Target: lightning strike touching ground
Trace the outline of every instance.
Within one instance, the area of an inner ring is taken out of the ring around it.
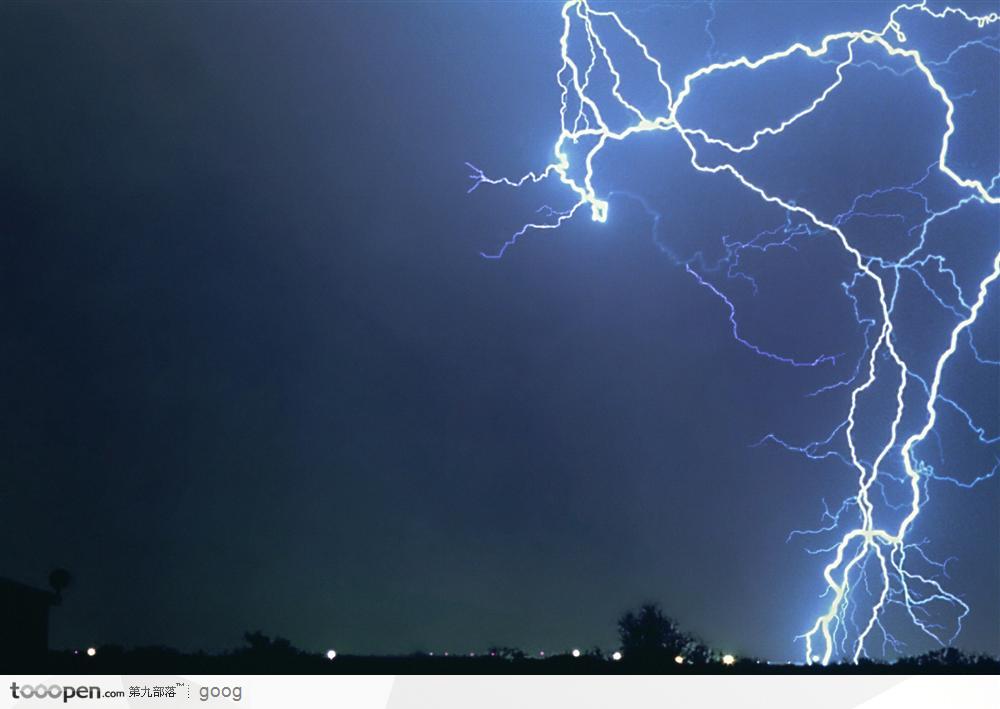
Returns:
[[[976,349],[973,328],[1000,273],[1000,251],[992,260],[992,267],[968,297],[943,255],[929,252],[925,236],[933,222],[970,204],[999,205],[998,175],[987,183],[961,173],[949,164],[949,147],[956,132],[955,102],[976,92],[950,96],[935,74],[962,53],[973,49],[1000,54],[995,33],[1000,21],[998,12],[977,15],[956,7],[933,9],[924,2],[900,5],[891,11],[882,28],[841,31],[826,35],[814,46],[798,43],[759,57],[742,56],[724,61],[710,26],[717,13],[713,3],[704,29],[711,42],[708,64],[688,73],[674,88],[665,80],[664,66],[615,11],[596,9],[589,0],[570,0],[562,6],[561,63],[555,78],[561,91],[560,132],[552,148],[553,160],[543,169],[515,179],[494,178],[470,164],[473,191],[482,184],[515,187],[556,179],[574,196],[572,206],[560,211],[543,207],[544,219],[525,224],[485,258],[500,258],[530,232],[559,228],[583,210],[597,223],[609,219],[609,199],[617,195],[636,198],[654,219],[654,232],[662,217],[641,198],[623,192],[600,195],[594,183],[597,158],[606,147],[641,134],[672,133],[684,143],[692,170],[731,179],[763,203],[784,209],[786,223],[746,241],[724,240],[728,278],[748,281],[756,293],[757,281],[741,269],[740,258],[753,251],[794,247],[795,241],[833,236],[854,265],[854,277],[842,285],[867,344],[851,375],[816,391],[811,396],[850,386],[850,406],[828,437],[801,445],[769,433],[759,444],[774,444],[813,460],[836,458],[854,471],[857,489],[834,510],[824,503],[823,526],[789,535],[838,535],[832,545],[809,552],[830,556],[823,570],[825,609],[803,632],[805,662],[827,664],[836,656],[856,663],[873,652],[875,632],[882,636],[881,653],[898,652],[904,644],[885,626],[889,607],[901,608],[915,628],[943,646],[953,642],[971,608],[941,584],[948,564],[930,560],[912,531],[935,482],[969,488],[994,477],[1000,464],[969,478],[939,473],[917,451],[932,434],[944,408],[958,414],[982,446],[998,442],[957,402],[941,393],[949,362],[961,346],[967,348],[980,366],[999,365]],[[850,209],[829,220],[821,217],[819,211],[761,186],[733,163],[742,156],[780,138],[792,126],[810,119],[844,86],[846,69],[864,65],[899,76],[917,75],[941,106],[944,127],[936,147],[936,160],[919,181],[857,195]],[[738,70],[750,73],[795,57],[835,66],[833,80],[799,110],[737,142],[718,137],[679,118],[680,110],[708,77]],[[935,355],[932,377],[920,376],[898,350],[894,314],[902,276],[913,277],[954,319],[945,349]],[[908,232],[917,244],[900,258],[873,257],[852,241],[848,222],[858,218],[903,219],[901,214],[866,211],[862,206],[886,194],[910,195],[923,203],[924,217]],[[758,355],[796,367],[829,367],[843,355],[821,354],[805,359],[780,354],[751,340],[740,328],[736,305],[703,275],[701,256],[681,259],[660,247],[726,307],[734,339]],[[990,33],[957,46],[943,59],[931,60],[909,45],[904,28],[917,17],[926,22],[960,22],[972,30]],[[636,49],[658,82],[660,110],[653,114],[626,99],[624,72],[613,56],[612,41]],[[858,433],[874,424],[864,423],[858,402],[889,386],[892,414],[874,456],[859,452]],[[945,209],[932,209],[923,189],[931,174],[944,176],[963,195]],[[861,286],[873,288],[875,312],[862,314]],[[904,502],[892,503],[885,492],[890,485],[906,490]],[[628,116],[625,127],[612,127],[609,108]],[[934,576],[914,569],[914,557],[941,572]],[[598,92],[592,77],[603,71],[610,86]],[[876,51],[887,63],[857,56],[861,49]],[[936,617],[950,612],[953,630]],[[704,157],[708,150],[728,157],[721,159]]]

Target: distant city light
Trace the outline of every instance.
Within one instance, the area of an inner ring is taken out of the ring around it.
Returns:
[[[618,661],[622,659],[622,653],[618,651],[617,651],[612,654],[612,658],[614,661]]]
[[[685,660],[685,658],[681,655],[676,655],[674,659],[675,663],[679,664],[683,664]]]
[[[540,651],[539,654],[542,657],[546,656],[544,651]]]
[[[581,651],[578,649],[573,649],[571,655],[575,658],[579,658],[581,655]]]
[[[332,660],[336,658],[337,654],[335,650],[331,649],[326,652],[326,656],[328,660]]]
[[[812,657],[812,661],[815,662],[819,662],[821,658],[820,657],[819,655],[813,655]]]
[[[95,656],[97,652],[95,648],[91,647],[90,647],[86,650],[86,654],[91,657]]]
[[[727,654],[722,657],[722,663],[725,665],[732,665],[736,662],[734,656],[730,654]]]

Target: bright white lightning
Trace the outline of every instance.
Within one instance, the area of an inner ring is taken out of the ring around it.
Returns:
[[[894,346],[891,295],[868,259],[850,241],[839,224],[823,220],[807,207],[769,192],[751,181],[730,163],[702,164],[695,141],[722,148],[734,155],[749,152],[817,110],[844,81],[844,69],[852,63],[859,43],[881,49],[886,56],[902,58],[921,74],[943,105],[945,124],[935,167],[956,185],[972,193],[957,206],[974,199],[987,204],[1000,204],[1000,198],[990,193],[994,185],[960,175],[948,165],[949,144],[955,130],[953,101],[930,69],[943,63],[925,61],[918,50],[902,47],[907,41],[900,18],[907,13],[921,13],[933,19],[956,18],[981,28],[1000,22],[1000,12],[974,16],[959,8],[930,9],[925,2],[897,5],[880,31],[866,29],[828,34],[814,48],[800,43],[754,59],[745,56],[704,66],[684,76],[676,95],[664,78],[662,65],[615,11],[593,9],[588,0],[568,0],[562,7],[563,30],[559,41],[562,64],[555,77],[561,89],[561,131],[553,147],[554,160],[543,171],[530,173],[518,179],[492,178],[473,166],[471,191],[482,184],[518,186],[555,177],[577,196],[574,205],[565,211],[546,211],[555,220],[524,224],[492,257],[499,257],[528,231],[558,228],[586,205],[594,222],[607,221],[609,203],[598,195],[593,185],[595,158],[606,145],[640,133],[675,130],[690,152],[690,165],[700,173],[727,174],[760,199],[808,220],[815,227],[835,235],[859,272],[876,287],[880,312],[876,341],[869,349],[865,378],[852,390],[850,407],[843,429],[858,483],[855,499],[862,522],[843,534],[823,572],[830,600],[828,608],[804,635],[806,662],[828,664],[837,646],[836,632],[847,612],[851,573],[874,557],[880,570],[880,589],[864,628],[858,633],[849,656],[856,663],[865,652],[865,640],[880,622],[893,578],[899,583],[907,611],[916,626],[943,644],[935,628],[922,621],[913,609],[937,599],[961,609],[960,621],[969,611],[968,605],[934,581],[905,568],[907,550],[915,547],[907,536],[921,510],[921,465],[912,453],[934,428],[940,402],[954,404],[939,394],[944,367],[955,351],[960,337],[975,323],[991,285],[1000,277],[1000,252],[994,258],[992,271],[980,282],[975,303],[964,303],[965,315],[951,331],[949,346],[938,356],[932,380],[927,385],[926,418],[922,427],[903,441],[899,453],[910,487],[909,512],[895,530],[876,525],[875,506],[869,496],[888,457],[898,445],[906,391],[914,376]],[[682,123],[677,114],[702,78],[737,68],[752,70],[797,54],[816,59],[825,57],[837,43],[846,43],[847,59],[836,64],[835,80],[804,108],[776,125],[757,130],[749,142],[739,146]],[[663,93],[663,112],[650,117],[621,95],[621,75],[595,25],[595,17],[612,23],[654,69]],[[859,398],[877,382],[876,365],[882,352],[887,354],[896,372],[895,411],[884,446],[869,464],[861,460],[855,444],[856,414]],[[633,119],[626,129],[614,130],[606,123],[598,104],[588,93],[591,75],[598,63],[612,76],[611,96]],[[586,35],[589,63],[583,68],[570,56],[570,34],[575,21],[581,25]],[[582,160],[582,177],[572,177],[568,147],[584,140],[594,141]],[[733,319],[734,335],[744,344],[772,359],[801,364],[766,352],[740,338]],[[733,307],[723,295],[699,278],[702,283]],[[912,589],[917,585],[931,593],[919,596]],[[934,213],[923,225],[924,234],[930,221],[946,212]],[[898,263],[902,264],[916,255],[917,248]]]

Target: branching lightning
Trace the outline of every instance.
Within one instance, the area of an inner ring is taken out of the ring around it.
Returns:
[[[600,196],[594,186],[595,162],[605,147],[643,133],[674,133],[684,142],[693,170],[729,177],[761,201],[785,210],[786,223],[741,242],[724,237],[725,263],[706,265],[700,254],[682,260],[660,243],[660,248],[725,306],[735,340],[756,354],[795,367],[827,367],[843,355],[819,353],[804,360],[769,350],[742,333],[735,303],[703,274],[718,269],[728,278],[746,280],[756,293],[757,281],[742,269],[740,257],[754,251],[793,247],[803,239],[834,237],[853,262],[855,274],[843,287],[867,344],[852,373],[811,393],[814,397],[835,389],[850,388],[850,406],[843,420],[824,438],[798,445],[768,433],[757,445],[777,445],[809,459],[837,459],[856,474],[856,491],[833,509],[823,502],[822,527],[793,531],[789,538],[838,535],[832,544],[809,552],[830,556],[823,570],[825,609],[804,631],[805,662],[828,664],[835,655],[856,662],[874,652],[875,638],[882,636],[881,652],[900,652],[904,644],[885,627],[888,608],[900,607],[915,627],[943,646],[953,642],[971,608],[957,595],[943,588],[949,561],[935,562],[924,551],[925,540],[913,540],[913,526],[930,496],[931,481],[969,489],[997,475],[1000,463],[967,479],[937,469],[917,453],[945,410],[958,415],[982,446],[998,443],[1000,434],[975,421],[965,408],[941,392],[947,366],[960,347],[966,347],[980,366],[1000,366],[976,347],[973,328],[1000,273],[1000,251],[992,260],[992,267],[972,292],[964,292],[957,274],[942,255],[928,252],[926,236],[933,222],[970,204],[1000,205],[1000,174],[988,183],[960,174],[949,165],[949,145],[955,133],[955,102],[972,96],[976,91],[950,96],[935,74],[961,53],[973,50],[1000,53],[996,34],[967,41],[936,61],[907,46],[906,21],[917,16],[933,21],[959,21],[985,33],[1000,25],[1000,13],[976,15],[959,8],[932,9],[924,2],[897,5],[880,31],[865,29],[828,34],[814,47],[799,43],[756,58],[743,56],[721,62],[711,25],[717,14],[711,2],[704,32],[711,41],[708,63],[683,77],[675,89],[664,79],[664,66],[614,11],[594,9],[590,0],[570,0],[562,6],[561,65],[555,76],[561,91],[560,132],[553,147],[553,160],[543,169],[515,179],[490,177],[470,163],[472,191],[483,184],[516,187],[556,179],[575,197],[572,206],[561,211],[542,207],[543,219],[526,223],[486,258],[500,258],[530,232],[559,228],[583,209],[597,223],[608,220],[609,199],[617,195],[638,200],[653,220],[654,235],[662,217],[640,197],[621,192]],[[867,65],[899,76],[917,74],[940,102],[945,119],[936,161],[917,182],[858,195],[848,210],[827,221],[806,206],[761,187],[732,163],[815,113],[843,86],[847,68]],[[737,69],[752,71],[797,55],[834,66],[833,80],[801,109],[773,125],[761,127],[744,143],[731,142],[681,121],[679,111],[706,77]],[[945,349],[937,354],[931,377],[920,376],[897,350],[894,312],[902,278],[914,278],[954,320]],[[903,215],[878,211],[877,198],[892,194],[912,196],[923,207],[922,219],[908,232],[916,244],[907,254],[895,259],[865,254],[847,235],[853,219],[904,220]],[[624,97],[623,78],[606,40],[611,34],[636,48],[659,82],[662,110],[651,116]],[[894,409],[878,451],[868,458],[859,453],[860,400],[889,385]],[[946,208],[933,209],[923,186],[932,175],[942,175],[963,195]],[[607,100],[630,117],[627,127],[613,129],[601,109]],[[599,102],[592,89],[595,72],[605,72],[611,87]],[[864,46],[879,51],[882,56],[906,67],[901,69],[856,54]],[[876,294],[875,311],[866,314],[860,304],[862,285]],[[582,34],[585,63],[575,59],[570,43]],[[724,160],[703,158],[707,150],[729,156]],[[946,611],[952,615],[949,630],[937,617]],[[834,48],[846,50],[844,58],[834,59]],[[572,149],[581,145],[590,146],[582,154]],[[934,568],[934,575],[914,568]]]

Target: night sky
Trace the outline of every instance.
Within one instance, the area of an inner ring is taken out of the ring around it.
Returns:
[[[606,156],[597,190],[642,193],[665,215],[657,235],[637,201],[613,196],[607,224],[580,216],[557,231],[528,235],[499,260],[484,260],[545,202],[562,209],[568,194],[550,183],[524,191],[470,186],[466,160],[495,175],[516,176],[547,165],[558,130],[559,5],[546,3],[5,3],[0,10],[0,394],[0,575],[43,586],[50,570],[64,565],[76,579],[51,621],[55,647],[114,643],[214,650],[237,646],[248,629],[283,635],[302,648],[356,653],[483,650],[493,643],[549,652],[616,643],[615,620],[627,608],[651,599],[715,647],[782,660],[801,657],[800,635],[823,608],[822,561],[788,531],[821,524],[822,502],[838,505],[857,477],[837,460],[810,461],[773,445],[751,446],[771,431],[797,443],[822,438],[843,418],[849,390],[805,395],[851,374],[865,343],[840,283],[851,278],[850,264],[826,237],[758,264],[759,298],[724,278],[754,339],[800,358],[845,353],[834,365],[799,369],[762,358],[733,340],[724,304],[664,254],[719,259],[722,234],[744,237],[784,222],[782,209],[761,209],[728,179],[694,174],[676,136],[645,137]],[[827,112],[747,168],[776,190],[834,216],[863,191],[916,181],[937,157],[944,112],[923,83],[860,67]],[[968,491],[941,483],[914,533],[949,567],[949,587],[973,607],[957,646],[1000,654],[1000,475]],[[722,5],[713,24],[717,56],[762,53],[839,30],[883,26],[888,6],[879,3]],[[802,63],[756,80],[744,91],[721,82],[691,104],[689,120],[735,135],[800,103],[833,68]],[[955,93],[977,89],[959,118],[953,165],[986,182],[997,172],[997,54],[973,48],[944,73]],[[622,13],[664,60],[669,82],[707,62],[706,4],[629,5]],[[937,234],[970,285],[983,277],[996,248],[997,210],[971,206]],[[1000,378],[963,349],[949,368],[948,390],[995,437],[1000,425]],[[902,346],[920,367],[949,315],[920,297],[900,308]],[[999,451],[966,439],[956,418],[941,422],[948,473],[967,481],[989,468]],[[997,359],[1000,316],[994,296],[974,334],[982,354]],[[913,32],[940,56],[968,37]],[[886,235],[858,222],[858,238],[874,245]]]

